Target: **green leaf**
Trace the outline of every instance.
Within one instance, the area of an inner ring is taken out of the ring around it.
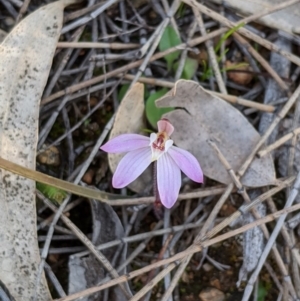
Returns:
[[[267,288],[261,283],[263,282],[259,282],[258,291],[258,296],[257,300],[260,301],[264,301],[266,296],[267,296],[268,292]]]
[[[180,44],[181,44],[181,40],[179,35],[177,33],[171,26],[167,26],[163,34],[159,43],[159,49],[160,51],[164,51]],[[168,71],[169,70],[170,70],[174,61],[178,58],[180,53],[179,51],[176,51],[172,53],[165,56],[164,58],[167,62]]]
[[[207,62],[203,60],[202,65],[203,63],[203,73],[201,77],[201,81],[205,81],[206,80],[211,76],[213,75],[212,67],[211,69],[207,64]]]
[[[184,68],[183,71],[182,78],[185,79],[189,80],[192,79],[196,72],[198,68],[198,61],[194,59],[190,58],[187,58],[185,62]]]
[[[178,18],[182,18],[184,16],[187,9],[187,7],[182,1],[181,4],[180,4],[178,9],[176,13],[176,17]]]
[[[119,102],[121,102],[128,90],[130,86],[130,84],[124,84],[124,86],[123,84],[119,90],[117,98]],[[144,99],[146,99],[150,95],[148,90],[146,88],[144,91]]]
[[[85,120],[83,124],[84,124],[85,127],[89,125],[91,123],[91,119],[89,118]]]
[[[226,41],[231,35],[237,31],[237,30],[245,25],[245,23],[241,23],[227,31],[222,37],[215,48],[215,53],[217,53],[221,47],[222,43]]]
[[[227,71],[236,70],[240,68],[241,67],[246,67],[250,65],[247,63],[237,63],[239,64],[235,64],[228,67],[222,69],[221,71]]]
[[[38,182],[36,182],[36,188],[43,194],[51,201],[56,205],[59,204],[61,204],[65,198],[66,198],[67,194],[66,192],[58,188],[50,186],[49,185]]]
[[[131,84],[125,84],[123,85],[122,85],[118,93],[118,96],[117,97],[119,102],[121,102],[121,101],[125,95],[128,90],[128,89],[130,85]]]
[[[198,68],[198,61],[194,59],[187,57],[185,62],[181,77],[183,79],[189,80],[192,79],[196,72]],[[174,71],[176,71],[178,67],[179,63],[175,63],[174,66]]]
[[[152,126],[153,128],[157,128],[157,122],[161,119],[162,115],[175,109],[173,108],[157,108],[155,104],[155,101],[165,95],[168,91],[166,88],[164,88],[150,95],[146,101],[146,107],[145,107],[147,119]]]

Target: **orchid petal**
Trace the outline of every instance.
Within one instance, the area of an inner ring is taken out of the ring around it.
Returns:
[[[163,205],[167,208],[171,208],[177,200],[181,184],[181,173],[179,168],[170,156],[166,152],[157,162],[157,181],[158,189],[161,201]]]
[[[151,146],[153,143],[157,138],[157,134],[153,133],[151,133],[150,136],[150,141],[149,145]]]
[[[170,139],[166,141],[165,146],[165,152],[169,152],[168,151],[173,144],[173,140]]]
[[[188,176],[188,177],[194,181],[199,183],[203,183],[203,173],[198,161],[192,154],[187,151],[174,146],[172,146],[168,151],[168,153],[176,163],[183,173]]]
[[[174,130],[174,128],[172,124],[166,119],[162,119],[157,122],[158,131],[161,132],[166,132],[169,137],[170,137]]]
[[[132,134],[122,134],[110,140],[105,144],[100,147],[100,149],[106,152],[111,153],[118,153],[127,152],[150,146],[149,145],[149,137],[143,136],[144,135]]]
[[[143,148],[132,151],[128,153],[123,157],[119,163],[115,172],[112,180],[112,184],[114,188],[122,188],[126,186],[133,181],[150,165],[151,161],[151,151],[150,147],[146,147],[148,148]]]

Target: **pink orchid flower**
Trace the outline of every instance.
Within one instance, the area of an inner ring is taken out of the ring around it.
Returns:
[[[100,149],[109,153],[117,153],[128,152],[121,160],[113,176],[112,182],[113,188],[123,188],[132,182],[149,166],[151,162],[157,161],[157,186],[161,202],[167,208],[171,208],[177,200],[181,184],[181,174],[180,170],[195,182],[203,183],[203,174],[200,166],[196,158],[189,152],[174,146],[170,137],[174,130],[174,128],[168,120],[164,119],[157,122],[159,133],[151,133],[150,137],[136,134],[123,134],[112,139],[105,144]]]

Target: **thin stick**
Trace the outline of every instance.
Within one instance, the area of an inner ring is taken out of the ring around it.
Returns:
[[[288,101],[283,107],[280,112],[276,115],[273,121],[268,128],[248,157],[240,169],[237,173],[238,176],[242,177],[247,169],[248,167],[251,163],[254,157],[257,152],[263,145],[274,129],[278,124],[280,121],[287,113],[294,104],[295,102],[298,98],[300,94],[300,85],[299,85],[292,95]]]
[[[201,241],[201,239],[213,223],[217,215],[224,203],[227,199],[233,188],[233,184],[230,184],[219,199],[202,228],[198,235],[197,236],[194,241],[194,243],[197,241]],[[183,259],[177,271],[176,272],[170,285],[164,294],[161,301],[168,301],[180,278],[186,267],[190,261],[193,255],[194,254],[190,254],[190,255]]]
[[[259,103],[249,100],[241,98],[237,96],[225,94],[205,89],[205,91],[221,98],[228,102],[235,104],[242,105],[248,107],[255,108],[255,109],[271,113],[275,111],[275,107],[271,105],[268,105]],[[168,81],[159,79],[144,77],[139,77],[138,82],[144,83],[146,84],[160,86],[168,88],[173,88],[175,85],[175,83]],[[134,76],[130,74],[126,74],[121,76],[125,79],[131,80],[135,77]]]
[[[215,150],[217,154],[219,159],[224,166],[227,170],[236,186],[240,192],[244,199],[244,200],[247,204],[251,204],[251,200],[245,189],[239,180],[239,179],[235,174],[235,173],[228,162],[215,143],[211,141],[208,141],[209,145]],[[282,259],[275,245],[272,248],[273,254],[284,277],[289,277],[288,274],[288,270],[286,269]],[[291,241],[286,230],[287,229],[281,229],[283,233],[283,235],[286,241],[287,245],[291,247]],[[268,230],[265,225],[261,225],[261,229],[266,239],[269,239],[270,237]],[[251,207],[251,212],[256,219],[258,219],[261,217],[259,212],[255,207]],[[295,290],[290,281],[289,283],[289,287],[293,294],[295,295]]]
[[[300,209],[300,203],[268,215],[260,219],[248,224],[212,239],[206,241],[201,243],[202,244],[193,245],[185,251],[177,253],[177,254],[167,259],[164,259],[160,261],[135,271],[131,272],[116,279],[114,279],[100,286],[90,288],[63,298],[52,300],[55,301],[71,301],[81,297],[87,296],[100,291],[118,284],[129,280],[154,269],[167,264],[170,264],[185,257],[195,253],[200,252],[205,248],[237,235],[260,225],[266,223],[270,222],[278,218],[283,214],[287,214],[296,211]]]
[[[45,264],[45,271],[49,279],[54,287],[56,291],[60,297],[64,297],[67,296],[64,290],[56,276],[53,272],[50,266],[46,263]],[[8,299],[7,301],[9,301]]]
[[[187,56],[188,50],[186,47],[181,53],[176,72],[175,77],[174,76],[175,81],[179,80],[182,74]],[[193,36],[196,30],[197,24],[197,23],[195,20],[190,27],[190,28],[188,31],[187,43],[188,45]]]
[[[226,42],[224,38],[225,37],[224,33],[221,37],[220,42],[221,40],[220,51],[221,58],[222,70],[223,68],[222,72],[223,80],[225,83],[226,85],[227,80],[226,63],[227,58],[226,57]],[[220,14],[223,16],[225,16],[225,12],[224,3],[220,6]],[[224,27],[221,23],[220,25],[220,28]]]
[[[80,9],[68,14],[64,17],[64,23],[66,23],[74,19],[76,19],[82,16],[83,15],[88,13],[103,5],[101,2],[81,9]]]
[[[281,4],[270,9],[266,11],[258,13],[249,17],[243,19],[236,23],[229,20],[218,13],[199,3],[195,0],[181,0],[185,3],[196,8],[201,12],[209,16],[213,19],[231,28],[237,28],[237,32],[238,32],[257,43],[272,51],[278,52],[280,54],[296,64],[296,65],[300,66],[300,58],[294,55],[279,48],[275,45],[267,40],[262,38],[248,30],[246,28],[238,27],[249,22],[275,11],[282,9],[300,1],[298,0],[293,0],[288,2],[284,2],[284,5]]]
[[[160,273],[155,277],[154,277],[150,283],[149,283],[134,296],[130,301],[137,301],[149,291],[161,280],[175,268],[177,266],[174,264],[170,264]]]
[[[262,202],[266,200],[273,195],[277,193],[283,189],[289,186],[295,179],[295,177],[291,177],[286,180],[282,182],[279,186],[273,188],[254,199],[249,205],[243,205],[235,212],[230,216],[224,220],[223,221],[208,232],[206,234],[202,239],[203,240],[209,239],[211,238],[221,231],[235,220],[239,218],[243,213],[248,211],[253,207]]]
[[[101,201],[107,204],[107,200],[116,198],[120,200],[121,196],[108,193],[94,189],[84,187],[56,178],[50,176],[46,174],[36,171],[30,169],[16,164],[2,158],[0,158],[0,168],[6,170],[11,171],[11,172],[33,180],[39,182],[61,189],[71,193],[89,198],[93,198]]]
[[[149,272],[147,284],[137,293],[129,300],[132,301],[136,301],[140,300],[142,296],[146,295],[160,280],[169,275],[169,273],[173,268],[169,270],[167,266],[166,269],[169,272],[165,272],[165,269],[154,277],[156,270],[152,270],[150,274]],[[166,254],[168,246],[172,237],[173,236],[169,235],[163,245],[163,246],[158,255],[157,261],[161,260],[162,257],[163,259],[164,254]]]
[[[40,130],[39,135],[38,147],[36,148],[40,149],[46,140],[52,128],[52,127],[56,120],[62,109],[69,100],[70,95],[66,95],[60,103],[56,109],[56,110],[52,112],[51,116],[50,116],[45,124]],[[79,73],[76,78],[73,81],[73,83],[77,83],[80,82],[81,78],[81,76]],[[83,66],[85,62],[85,60],[88,58],[85,58],[85,59],[82,63]],[[62,64],[63,66],[65,65],[63,64]]]
[[[50,80],[46,87],[44,92],[43,95],[44,97],[48,97],[52,91],[57,82],[66,66],[69,61],[70,57],[73,52],[73,49],[69,49],[62,51],[61,55],[60,55],[58,63]],[[77,42],[81,36],[81,35],[85,28],[83,25],[82,27],[78,28],[71,36],[70,38],[73,42]]]
[[[143,61],[140,66],[139,69],[131,83],[130,87],[131,87],[136,83],[138,79],[142,74],[145,70],[148,64],[151,60],[152,57],[153,59],[153,54],[157,47],[160,41],[165,29],[169,23],[170,19],[170,17],[171,19],[179,7],[180,1],[178,0],[173,1],[173,2],[169,12],[168,13],[168,18],[165,18],[164,20],[157,29],[155,33],[155,38],[152,45]]]
[[[283,290],[283,287],[280,282],[276,274],[276,273],[272,267],[268,262],[265,262],[264,265],[270,275],[277,287],[280,292],[284,291]]]
[[[19,13],[16,20],[16,23],[20,23],[19,22],[23,16],[25,12],[26,12],[30,2],[30,0],[24,0],[24,1],[19,11]]]
[[[294,162],[296,150],[296,146],[298,138],[296,134],[292,138],[292,142],[288,152],[288,162],[287,175],[292,175],[294,172]],[[300,99],[298,99],[293,116],[292,129],[293,130],[295,130],[298,125],[299,127],[300,111]]]
[[[163,296],[161,299],[161,301],[168,301],[178,282],[181,276],[184,272],[188,264],[193,256],[193,254],[191,254],[182,259],[181,263],[173,277],[173,278],[169,286],[166,291],[165,291]],[[170,264],[173,265],[175,264]]]
[[[21,7],[22,5],[22,1],[20,0],[10,0],[11,3],[18,7]]]
[[[91,79],[69,87],[63,90],[57,92],[42,100],[41,103],[42,106],[49,102],[50,102],[64,95],[72,93],[100,82],[106,79],[108,79],[114,76],[120,75],[122,73],[137,67],[141,65],[144,60],[138,60],[122,67],[114,69],[114,70],[106,73],[106,74],[95,77]],[[165,51],[154,54],[148,62],[152,62],[159,59],[164,57],[166,55],[187,47],[193,47],[197,45],[202,43],[207,40],[215,37],[227,31],[223,28],[214,31],[210,33],[205,37],[199,37],[191,40],[189,44],[183,43],[175,47],[173,47]]]
[[[237,175],[240,179],[243,176],[248,167],[251,163],[255,155],[258,150],[263,144],[272,132],[273,130],[279,122],[286,114],[292,106],[298,97],[300,93],[300,86],[298,86],[298,87],[293,94],[289,100],[275,118],[265,133],[261,138],[242,166],[237,173]],[[278,251],[275,247],[273,250],[274,254],[275,252],[275,257],[280,265],[280,268],[284,275],[287,275],[287,271]],[[226,193],[230,194],[233,188],[233,184],[229,184]],[[293,287],[290,282],[288,283],[292,294],[295,295],[295,291]],[[267,235],[267,231],[265,231],[265,235]]]
[[[295,285],[296,292],[298,297],[300,296],[300,279],[299,266],[299,262],[295,256],[294,257],[294,253],[292,253],[291,271],[293,278],[293,282]],[[293,230],[290,230],[290,235],[293,246],[295,246],[296,242],[295,238],[295,234]],[[297,253],[299,256],[299,254],[298,250],[295,250],[297,248],[293,248]]]
[[[235,38],[235,42],[242,53],[246,59],[246,61],[248,61],[253,70],[257,76],[261,84],[262,89],[266,87],[267,86],[267,82],[265,78],[261,73],[261,70],[258,65],[256,60],[253,57],[249,51],[247,47],[247,43],[246,45],[241,43],[236,39]],[[248,45],[251,47],[252,47],[250,44]],[[243,113],[246,115],[246,112]]]
[[[143,233],[125,237],[121,239],[117,239],[109,242],[104,243],[100,245],[96,246],[97,250],[102,250],[123,244],[125,244],[139,241],[144,239],[151,238],[155,236],[160,236],[166,234],[170,234],[180,232],[182,232],[186,230],[198,228],[202,225],[198,223],[185,223],[182,225],[174,226],[153,231],[149,232],[145,232]],[[90,253],[87,251],[83,251],[72,256],[80,257],[85,256]]]
[[[74,21],[75,22],[70,23],[62,28],[61,34],[62,33],[63,34],[75,28],[85,24],[96,18],[104,11],[115,3],[119,2],[119,0],[108,0],[110,1],[105,1],[102,5],[87,16],[84,17]]]
[[[175,288],[185,268],[189,262],[192,257],[192,255],[189,255],[187,258],[182,261],[178,269],[174,275],[172,280],[165,292],[161,300],[162,301],[168,300]],[[181,234],[182,233],[179,233],[175,235],[170,247],[175,244],[175,240],[177,241],[179,238]],[[199,205],[189,217],[188,219],[192,219],[194,214],[195,214],[200,210]],[[206,218],[206,214],[203,214],[202,218],[200,220],[203,218]]]
[[[297,128],[291,132],[285,135],[279,139],[262,150],[257,153],[258,157],[262,157],[279,147],[285,143],[292,138],[299,135],[300,133],[300,127],[298,128]]]
[[[79,230],[69,218],[63,214],[62,215],[61,213],[60,218],[66,225],[78,238],[90,251],[96,258],[105,268],[110,274],[113,278],[115,278],[119,277],[118,273],[111,265],[108,259],[98,250],[96,248],[92,242],[85,236],[81,230]],[[37,193],[38,197],[54,212],[57,213],[58,209],[41,193],[38,190]],[[131,295],[128,291],[124,285],[120,287],[128,299],[132,296]]]
[[[255,270],[248,281],[246,288],[245,288],[243,297],[242,301],[245,301],[249,300],[251,293],[253,289],[253,286],[268,255],[275,243],[275,241],[278,235],[287,216],[287,213],[283,213],[279,218],[267,244],[262,254]],[[290,208],[299,192],[300,184],[300,172],[299,172],[296,179],[288,199],[286,203],[284,208]]]
[[[174,18],[174,13],[177,11],[178,7],[178,5],[174,10],[174,12],[171,11],[174,9],[170,8],[169,4],[167,0],[161,0],[165,11],[166,16],[165,17],[170,19],[170,22],[174,29],[178,35],[180,34],[178,28],[176,21]],[[171,1],[171,5],[173,4]],[[180,5],[180,2],[179,3]]]
[[[280,184],[280,186],[274,188],[263,194],[251,202],[251,204],[244,206],[223,221],[211,230],[212,231],[207,232],[209,228],[213,222],[217,214],[229,195],[233,184],[228,185],[228,187],[215,206],[209,217],[203,226],[200,232],[197,236],[194,241],[195,244],[200,243],[212,237],[222,230],[230,224],[235,220],[243,213],[244,213],[252,208],[257,204],[267,199],[272,195],[278,192],[289,185],[296,177],[292,177],[285,181]],[[192,254],[183,259],[180,266],[176,272],[171,283],[169,287],[165,292],[161,300],[162,301],[167,301],[169,297],[174,289],[177,283],[177,279],[179,279],[192,257]]]
[[[237,33],[233,33],[234,38],[244,47],[248,50],[248,51],[263,67],[277,83],[284,91],[288,91],[290,89],[289,88],[281,78],[274,70],[268,62],[268,61],[263,58],[247,41],[247,40]]]
[[[50,148],[51,146],[56,145],[71,133],[75,131],[77,129],[94,113],[98,110],[111,95],[115,90],[118,85],[119,85],[120,81],[119,79],[119,81],[115,83],[112,89],[106,94],[104,96],[101,101],[98,102],[96,106],[95,106],[90,110],[89,110],[87,114],[80,119],[70,130],[62,135],[49,145],[45,148],[40,149],[38,152],[38,154],[43,152]]]
[[[207,236],[205,234],[211,224],[212,224],[215,217],[224,203],[227,199],[231,192],[233,188],[233,184],[229,184],[226,190],[215,206],[207,221],[200,232],[195,239],[195,243],[203,241]],[[252,203],[248,195],[239,181],[239,178],[235,174],[227,161],[218,149],[214,143],[210,142],[211,144],[217,152],[219,157],[232,177],[234,182],[238,188],[238,189],[242,189],[244,198],[248,203]],[[165,292],[163,296],[162,301],[167,301],[172,292],[176,285],[175,281],[177,281],[192,257],[192,255],[190,255],[182,261],[182,262],[174,277],[172,282],[168,289]],[[281,259],[278,251],[274,247],[275,257],[279,263],[279,267],[281,267],[284,275],[288,273],[287,272],[282,262],[280,262]],[[265,226],[264,231],[265,236],[269,237],[268,231]],[[257,219],[259,216],[258,212],[254,209],[254,213]],[[217,228],[219,232],[222,228],[223,230],[223,225],[218,227]],[[234,219],[238,217],[240,213],[238,210]],[[211,231],[210,235],[213,233]]]
[[[118,194],[112,194],[102,191],[81,186],[65,181],[50,176],[27,168],[17,164],[11,162],[4,159],[0,157],[0,168],[41,183],[49,185],[66,191],[81,196],[94,199],[103,202],[112,206],[138,205],[143,204],[150,204],[154,202],[154,197],[129,198],[127,197],[122,198],[122,196]],[[181,193],[178,198],[178,201],[184,200],[190,198],[196,198],[203,197],[220,194],[226,189],[219,186],[220,187],[207,188],[196,191],[185,193]]]
[[[41,253],[41,259],[38,270],[36,280],[36,289],[38,288],[43,270],[44,264],[46,260],[51,241],[54,231],[54,227],[57,223],[68,203],[70,199],[70,195],[68,195],[58,209],[47,232],[47,238],[44,245],[43,249]],[[84,165],[77,176],[74,182],[77,185],[81,179],[92,161],[107,135],[109,130],[110,130],[114,120],[114,117],[112,117],[104,129],[101,135],[98,139],[88,158],[84,163]]]
[[[130,254],[126,260],[121,263],[116,270],[119,272],[120,271],[124,270],[124,268],[128,266],[129,263],[133,261],[133,259],[137,257],[147,246],[150,240],[151,240],[151,236],[147,238],[137,246],[134,250],[130,252]],[[159,229],[163,226],[163,222],[161,219],[155,226],[153,230],[155,230],[154,231]],[[105,277],[107,278],[102,279],[98,285],[105,283],[111,279],[109,277]]]
[[[58,42],[57,44],[57,48],[77,48],[82,49],[80,48],[95,49],[116,49],[114,50],[121,49],[119,50],[128,49],[135,49],[141,47],[141,45],[136,43],[111,43],[91,42]]]
[[[221,93],[226,95],[227,94],[227,90],[224,83],[220,70],[217,60],[212,41],[208,39],[205,43],[207,48],[208,53],[210,62],[220,91]],[[202,36],[206,36],[207,34],[201,14],[197,9],[193,8],[193,12],[194,14],[201,32]]]

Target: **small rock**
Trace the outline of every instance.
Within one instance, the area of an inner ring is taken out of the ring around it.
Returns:
[[[93,107],[97,105],[99,101],[97,97],[91,97],[90,100],[90,106]]]
[[[107,160],[100,160],[100,167],[96,170],[95,177],[95,183],[98,184],[104,177],[108,169],[108,164]]]
[[[47,261],[52,262],[50,263],[56,264],[59,260],[59,254],[49,254],[47,258]]]
[[[4,24],[8,27],[12,27],[15,25],[15,21],[14,18],[10,17],[8,17],[4,19]]]
[[[205,272],[209,272],[210,271],[214,268],[213,267],[212,265],[208,263],[204,263],[203,265],[203,269]]]
[[[232,276],[233,274],[233,270],[227,270],[226,273],[228,276]]]
[[[225,294],[221,291],[215,288],[206,288],[200,292],[199,297],[201,301],[224,301],[225,299]]]
[[[252,70],[250,66],[245,62],[238,63],[233,63],[229,61],[226,61],[226,70],[228,71],[227,74],[228,78],[232,80],[234,82],[241,85],[247,85],[252,80],[254,76],[253,73],[249,72]],[[233,70],[235,70],[238,72],[234,72]],[[242,71],[246,71],[247,72],[242,72]],[[229,71],[231,70],[233,71],[231,72]]]
[[[209,60],[207,50],[204,48],[199,48],[201,49],[196,49],[198,50],[196,54],[195,50],[194,52],[190,52],[189,55],[192,58],[197,60],[200,65],[204,65],[207,64],[208,58]]]
[[[235,211],[236,213],[236,208],[234,206],[229,203],[225,203],[222,207],[220,211],[220,215],[223,217],[227,217],[234,213]]]
[[[197,301],[198,299],[197,297],[192,294],[188,294],[190,295],[183,295],[181,299],[181,301]]]
[[[181,279],[184,283],[189,283],[190,281],[189,277],[187,272],[186,271],[182,274]]]
[[[210,284],[211,286],[220,290],[221,289],[221,285],[220,280],[215,278],[216,279],[212,279],[210,282]]]
[[[86,183],[86,184],[90,184],[92,183],[95,172],[93,169],[89,169],[84,175],[82,179],[82,181]]]
[[[93,123],[87,123],[82,129],[83,133],[89,137],[94,135],[99,129],[99,124],[95,122],[91,122]]]
[[[43,152],[37,156],[37,160],[42,164],[53,166],[59,166],[60,164],[60,157],[58,148],[54,146],[51,146],[51,147],[47,149]]]

